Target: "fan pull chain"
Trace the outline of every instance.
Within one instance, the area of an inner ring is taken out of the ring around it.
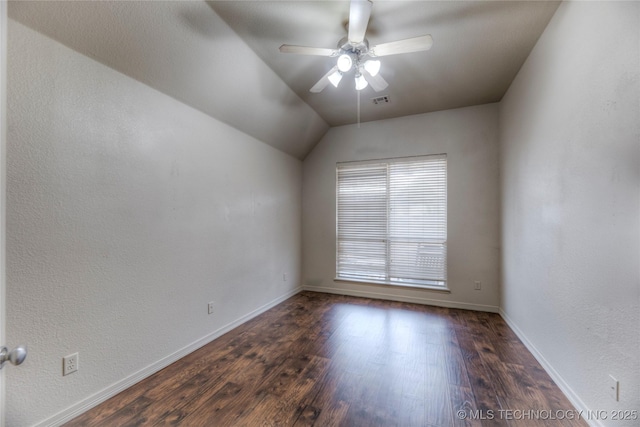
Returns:
[[[357,96],[357,127],[360,128],[360,90],[356,90]]]

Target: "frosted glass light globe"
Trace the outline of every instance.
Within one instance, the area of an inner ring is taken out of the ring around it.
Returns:
[[[353,61],[350,55],[344,54],[343,54],[338,57],[337,64],[338,69],[342,72],[346,72],[350,70],[353,64]]]

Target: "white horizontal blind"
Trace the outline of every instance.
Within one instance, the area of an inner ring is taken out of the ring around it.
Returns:
[[[446,221],[447,217],[446,180],[446,156],[434,156],[427,158],[394,162],[389,164],[389,255],[390,259],[389,272],[389,280],[402,283],[427,284],[432,281],[439,282],[446,282]]]
[[[387,164],[367,164],[359,165],[339,166],[337,170],[337,221],[338,225],[337,252],[337,266],[338,276],[353,279],[385,281],[387,274],[387,206],[388,202],[387,187]]]
[[[337,278],[424,286],[445,286],[446,281],[447,189],[446,155],[438,155],[388,160],[377,162],[339,164],[337,168]]]

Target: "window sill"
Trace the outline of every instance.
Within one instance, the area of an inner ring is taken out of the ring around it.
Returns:
[[[334,282],[340,282],[362,284],[382,286],[390,288],[404,288],[419,289],[423,290],[439,292],[444,293],[451,293],[451,290],[447,287],[438,286],[422,285],[403,284],[387,282],[370,280],[364,280],[352,279],[338,278],[334,278]]]

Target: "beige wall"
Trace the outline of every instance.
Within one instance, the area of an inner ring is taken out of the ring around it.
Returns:
[[[51,38],[78,52],[166,94],[301,160],[328,129],[328,124],[284,83],[280,77],[223,21],[206,1],[83,1],[49,0],[45,1],[11,1],[8,8],[10,18]]]
[[[308,289],[494,311],[499,309],[580,409],[607,410],[640,408],[640,334],[640,183],[639,3],[563,3],[501,104],[492,104],[331,129],[302,163],[220,122],[12,21],[9,42],[7,269],[7,342],[29,344],[29,359],[20,369],[7,369],[8,426],[32,425],[44,420],[54,423],[162,365],[197,344],[305,285]],[[335,281],[335,162],[445,153],[449,154],[449,293]],[[61,377],[61,357],[79,351],[80,372]],[[615,403],[607,393],[609,373],[621,381],[621,402]],[[206,315],[207,301],[216,301],[215,316]],[[483,281],[483,291],[472,290],[475,280]]]
[[[579,408],[607,411],[609,418],[602,424],[636,426],[638,421],[615,422],[608,411],[640,409],[640,171],[640,2],[568,2],[561,5],[500,105],[503,273],[502,307],[506,316],[559,384]],[[621,399],[617,403],[609,394],[609,374],[620,380]]]
[[[17,427],[61,420],[55,413],[81,409],[95,398],[117,389],[171,361],[192,344],[205,344],[218,330],[297,290],[300,280],[301,248],[301,162],[153,89],[69,49],[15,22],[10,20],[8,85],[7,268],[7,342],[28,344],[30,354],[24,365],[7,371],[7,425]],[[79,372],[62,377],[62,357],[79,351]],[[207,302],[215,301],[215,315],[207,315]]]
[[[499,228],[497,118],[498,104],[487,105],[365,123],[359,128],[355,125],[332,128],[305,160],[303,166],[303,284],[310,289],[468,308],[496,311],[498,306]],[[446,153],[448,157],[448,283],[451,293],[390,286],[342,282],[335,282],[335,170],[337,162],[433,154]],[[483,289],[479,291],[474,290],[474,281],[481,281]]]

